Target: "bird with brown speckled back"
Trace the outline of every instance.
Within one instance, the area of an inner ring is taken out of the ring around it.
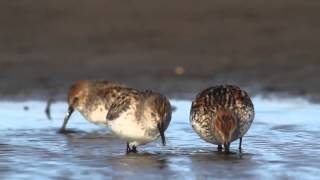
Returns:
[[[199,136],[207,142],[218,145],[218,150],[221,151],[224,145],[225,152],[229,152],[230,143],[240,138],[239,149],[241,152],[241,145],[243,137],[250,127],[253,121],[255,113],[253,104],[247,93],[236,86],[228,85],[209,87],[198,94],[192,104],[190,115],[190,122],[193,128]]]
[[[121,89],[125,87],[125,86],[119,83],[102,80],[81,80],[74,83],[69,90],[68,97],[68,105],[69,105],[67,114],[65,118],[62,126],[60,129],[60,133],[66,132],[66,126],[70,117],[74,110],[78,110],[89,122],[99,125],[106,125],[106,120],[105,118],[110,107],[114,100],[120,95]]]

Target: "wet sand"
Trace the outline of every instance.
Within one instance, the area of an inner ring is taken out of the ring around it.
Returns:
[[[52,120],[47,120],[43,111],[46,103],[34,101],[18,102],[0,102],[2,118],[0,122],[0,179],[7,179],[116,179],[130,179],[134,176],[143,179],[206,179],[210,178],[225,179],[316,179],[320,174],[319,170],[320,162],[319,123],[317,123],[317,116],[320,106],[316,104],[311,104],[302,99],[263,99],[259,96],[253,99],[256,110],[256,118],[250,129],[243,139],[243,153],[238,153],[238,140],[231,144],[231,154],[225,154],[217,151],[217,147],[201,140],[191,128],[188,118],[190,101],[171,101],[178,109],[173,113],[172,122],[166,132],[167,140],[167,145],[163,147],[160,140],[140,147],[138,154],[125,154],[125,143],[114,136],[105,128],[90,124],[78,113],[73,114],[68,125],[68,129],[74,130],[74,133],[64,134],[57,133],[57,129],[61,126],[63,117],[67,107],[66,103],[58,102],[52,105]],[[29,110],[25,111],[23,106],[28,106]]]
[[[247,89],[251,94],[272,92],[311,97],[312,100],[320,100],[320,84],[318,79],[320,71],[320,42],[319,1],[285,0],[258,1],[234,0],[219,2],[206,0],[200,3],[194,0],[180,1],[153,1],[143,0],[138,2],[132,1],[79,1],[71,0],[60,2],[49,0],[20,1],[2,0],[0,4],[0,95],[2,99],[47,99],[49,95],[60,99],[65,98],[66,90],[73,81],[80,79],[105,79],[122,82],[137,88],[150,88],[178,98],[190,98],[202,89],[215,84],[230,83],[239,85]],[[185,72],[180,76],[175,73],[175,66],[182,66]]]

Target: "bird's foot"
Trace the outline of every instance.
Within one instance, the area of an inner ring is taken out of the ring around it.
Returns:
[[[131,153],[135,153],[139,152],[137,151],[137,147],[136,146],[132,146],[132,147],[131,149],[129,143],[127,143],[127,152],[126,150],[127,154]]]
[[[225,145],[224,143],[224,150],[225,148],[224,152],[227,154],[231,153],[230,152],[229,148],[230,150],[230,143],[226,143]]]
[[[242,153],[242,149],[243,148],[239,147],[239,153]]]
[[[58,130],[58,133],[65,134],[68,132],[66,129],[62,128]]]
[[[66,134],[75,133],[82,132],[80,131],[69,129],[65,129],[63,128],[62,130],[62,128],[57,131],[57,132],[61,134]]]

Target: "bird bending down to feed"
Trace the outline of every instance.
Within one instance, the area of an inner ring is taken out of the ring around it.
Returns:
[[[140,91],[135,89],[127,88],[123,88],[120,94],[110,107],[106,119],[108,126],[111,130],[116,135],[127,142],[127,153],[132,152],[137,152],[137,146],[146,144],[155,140],[160,136],[162,141],[162,144],[165,145],[165,135],[164,133],[168,126],[171,120],[171,106],[169,100],[163,95],[159,93],[150,91]]]
[[[236,86],[228,85],[209,87],[198,94],[192,104],[190,115],[190,122],[193,128],[199,136],[207,142],[218,145],[218,150],[221,151],[224,145],[225,152],[229,152],[230,143],[240,138],[239,149],[241,151],[242,138],[251,126],[255,115],[253,103],[247,93]]]
[[[105,118],[110,106],[116,98],[120,93],[121,89],[125,87],[124,85],[118,83],[101,80],[102,81],[96,80],[82,80],[74,83],[71,87],[68,94],[68,111],[65,117],[62,127],[60,128],[60,132],[66,132],[66,126],[70,117],[74,110],[78,110],[85,118],[87,120],[92,123],[100,125],[105,125]]]

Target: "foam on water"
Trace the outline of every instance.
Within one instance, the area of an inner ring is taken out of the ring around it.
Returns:
[[[303,99],[286,99],[254,97],[254,102],[256,113],[256,117],[251,128],[243,140],[243,153],[237,151],[238,142],[234,142],[231,146],[233,153],[227,155],[216,151],[216,146],[206,143],[198,137],[189,124],[189,113],[191,105],[190,101],[173,100],[172,104],[178,108],[173,114],[171,123],[166,132],[168,146],[162,147],[160,140],[138,148],[140,153],[125,155],[125,143],[116,138],[104,127],[100,127],[89,123],[78,113],[74,113],[69,121],[67,128],[76,130],[76,133],[64,134],[57,133],[68,107],[65,102],[54,103],[51,108],[52,120],[47,120],[44,110],[46,103],[33,101],[17,102],[0,102],[0,178],[21,179],[31,178],[36,179],[69,178],[73,179],[86,178],[129,178],[133,175],[148,178],[168,178],[189,179],[215,177],[220,179],[229,178],[255,179],[260,178],[297,178],[312,179],[320,175],[320,145],[319,141],[320,135],[320,125],[318,118],[320,105],[310,103]],[[28,110],[24,110],[26,105]]]

